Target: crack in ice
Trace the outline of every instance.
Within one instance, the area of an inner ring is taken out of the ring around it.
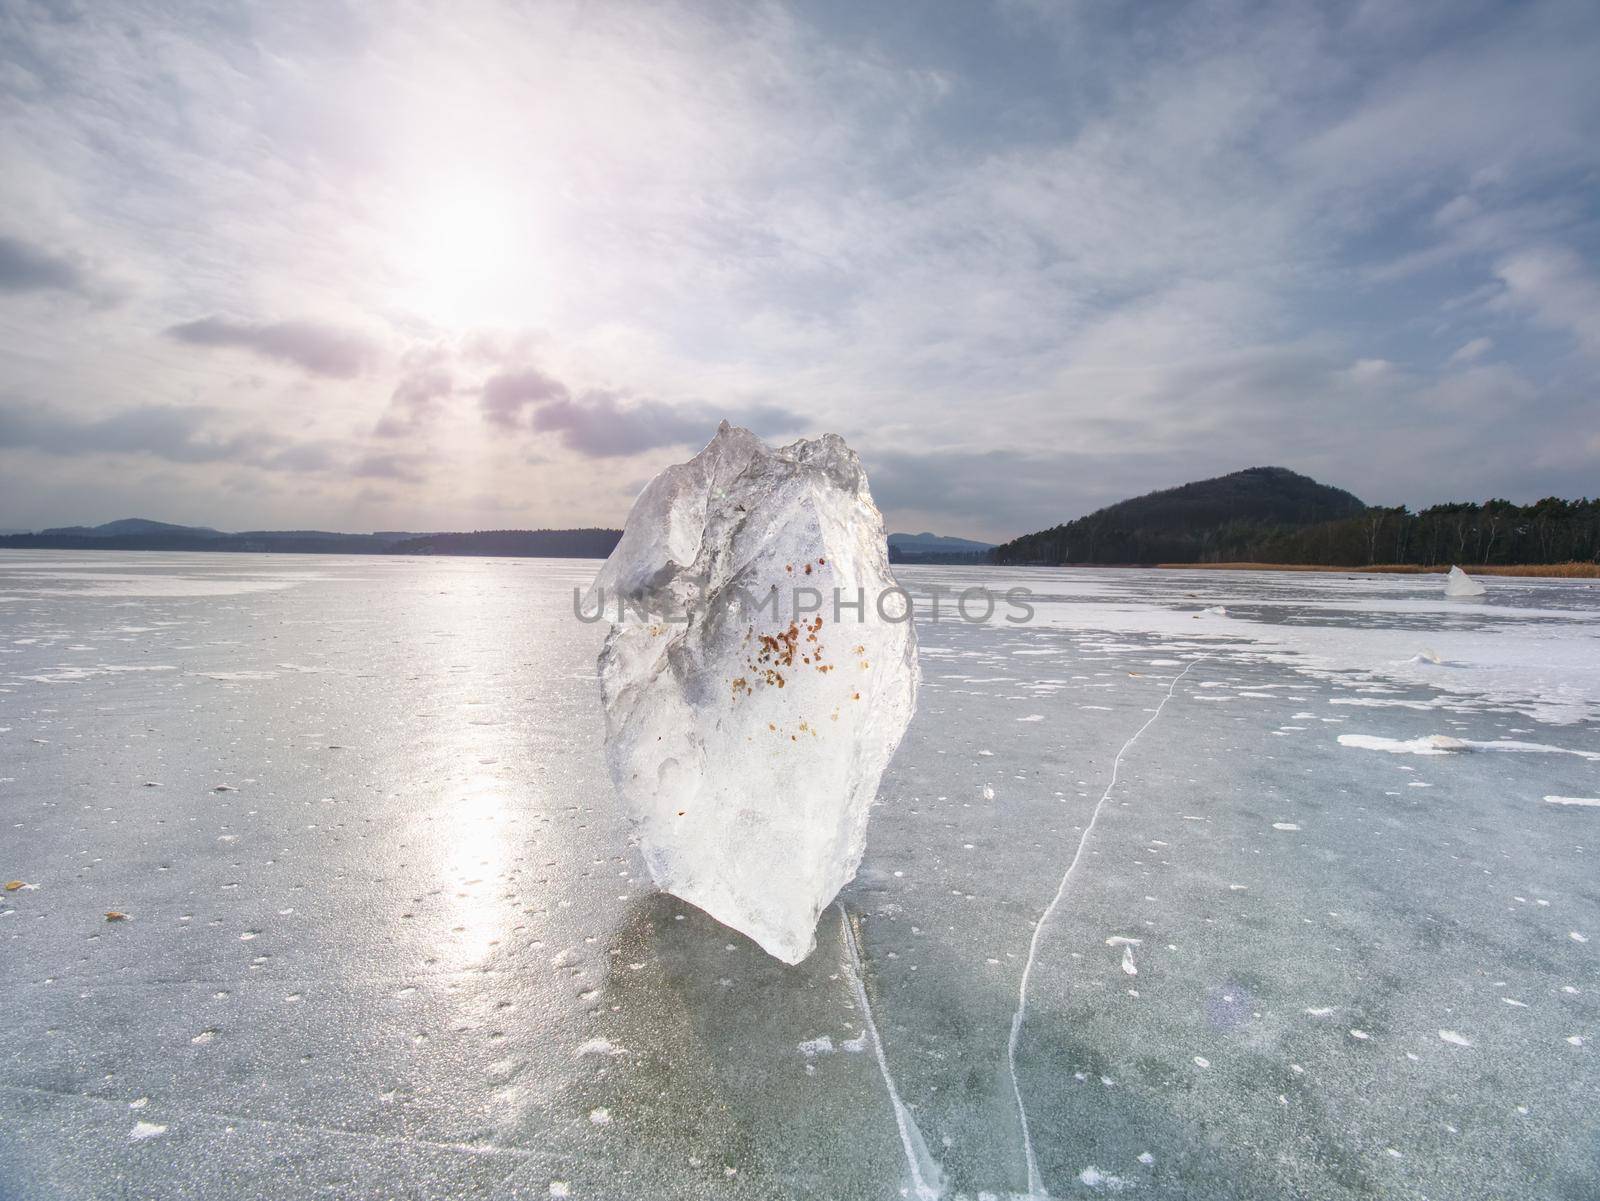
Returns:
[[[941,1172],[933,1160],[914,1120],[906,1108],[890,1073],[883,1045],[863,983],[860,955],[854,932],[842,903],[838,902],[842,933],[847,952],[846,968],[893,1110],[910,1177],[913,1195],[920,1201],[935,1201],[942,1193]]]
[[[1154,712],[1123,745],[1115,757],[1106,789],[1095,805],[1075,852],[1062,877],[1054,897],[1035,925],[1020,983],[1018,1006],[1013,1016],[1007,1050],[1009,1072],[1021,1129],[1028,1176],[1028,1194],[1031,1198],[1048,1196],[1040,1178],[1025,1107],[1016,1073],[1016,1051],[1025,1018],[1029,983],[1043,930],[1065,896],[1071,879],[1104,806],[1116,784],[1123,757],[1145,731],[1158,719],[1179,683],[1195,665],[1209,658],[1210,654],[1202,654],[1192,660],[1175,676]]]

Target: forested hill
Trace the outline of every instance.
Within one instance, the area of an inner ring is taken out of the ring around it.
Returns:
[[[1019,538],[995,548],[994,557],[1000,563],[1140,563],[1214,561],[1243,558],[1243,550],[1269,536],[1361,514],[1367,507],[1353,495],[1281,467],[1256,467],[1155,492],[1114,504],[1071,522]]]
[[[56,527],[37,534],[25,533],[0,536],[0,549],[129,550],[292,553],[523,556],[606,558],[619,539],[622,531],[611,529],[507,530],[425,534],[395,531],[358,534],[311,530],[226,533],[204,527],[187,527],[129,518],[97,527]]]
[[[390,553],[503,557],[539,557],[606,558],[621,538],[621,530],[585,528],[557,530],[505,530],[434,534],[398,542],[388,548]]]
[[[1590,564],[1600,562],[1600,500],[1548,498],[1524,506],[1498,498],[1479,503],[1446,503],[1413,512],[1405,507],[1366,507],[1349,494],[1281,469],[1259,468],[1152,494],[1102,509],[1084,518],[998,546],[993,555],[997,562],[1063,564],[1248,563],[1353,567],[1390,564],[1442,567],[1455,563],[1466,565]],[[1336,510],[1338,516],[1306,519],[1323,505]]]

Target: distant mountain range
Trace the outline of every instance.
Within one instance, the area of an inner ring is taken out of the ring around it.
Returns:
[[[0,536],[0,547],[44,549],[105,549],[181,551],[452,555],[605,558],[620,539],[620,530],[599,528],[559,530],[503,530],[445,533],[390,531],[360,534],[310,530],[225,532],[209,527],[187,526],[139,518],[126,518],[94,526],[53,527],[36,533],[18,532]],[[987,543],[925,533],[890,535],[890,557],[903,562],[979,562],[992,547]]]
[[[1274,531],[1353,517],[1367,511],[1367,506],[1353,495],[1282,467],[1256,467],[1155,492],[1114,504],[1067,523],[1016,539],[994,549],[999,563],[1067,563],[1140,564],[1207,561],[1239,554]]]
[[[1600,560],[1600,500],[1547,498],[1522,507],[1505,500],[1441,504],[1413,513],[1403,507],[1369,507],[1350,493],[1281,467],[1255,467],[1122,501],[1066,523],[998,545],[930,533],[892,533],[887,539],[890,562],[906,564],[1119,565],[1255,563],[1352,567],[1391,564],[1430,566],[1594,563]],[[502,530],[447,533],[392,531],[358,534],[310,530],[228,532],[129,517],[97,526],[56,527],[37,533],[0,533],[0,548],[565,557],[606,558],[622,534],[616,529]]]
[[[621,530],[596,528],[560,530],[501,530],[407,536],[391,545],[387,553],[400,554],[485,556],[494,557],[547,557],[606,558],[621,537]]]
[[[409,531],[386,531],[364,534],[309,530],[224,532],[208,527],[188,526],[129,517],[96,526],[55,527],[35,533],[16,533],[0,536],[0,548],[26,549],[127,550],[371,554],[389,554],[580,557],[605,558],[620,537],[620,531],[607,529],[487,531],[464,533],[424,533]]]
[[[924,532],[919,534],[891,533],[887,539],[890,561],[894,563],[960,564],[986,562],[994,544],[967,539]]]
[[[49,528],[39,532],[42,537],[110,538],[132,537],[176,537],[213,538],[222,536],[221,532],[209,527],[185,526],[139,518],[125,518],[93,527],[77,526]]]

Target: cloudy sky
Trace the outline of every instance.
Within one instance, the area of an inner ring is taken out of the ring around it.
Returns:
[[[1126,495],[1255,464],[1285,464],[1384,504],[1598,492],[1600,480],[1600,4],[1377,1],[1346,5],[997,2],[745,4],[279,0],[258,5],[10,1],[0,7],[0,526],[28,527],[135,515],[230,528],[438,529],[619,524],[642,481],[703,443],[723,416],[778,440],[837,430],[862,454],[891,527],[996,538],[1052,524]]]

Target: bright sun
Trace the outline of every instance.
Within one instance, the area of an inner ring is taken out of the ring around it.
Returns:
[[[507,192],[491,185],[464,182],[445,186],[411,201],[403,235],[393,243],[401,273],[409,283],[408,307],[445,324],[462,325],[506,319],[530,304],[536,284],[533,265],[528,262],[530,222],[520,215]]]

